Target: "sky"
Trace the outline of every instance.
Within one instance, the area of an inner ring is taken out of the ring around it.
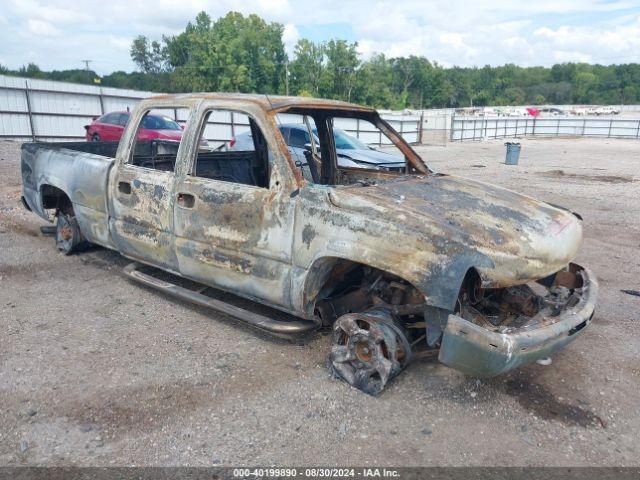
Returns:
[[[14,69],[33,61],[44,70],[84,68],[83,60],[91,60],[91,68],[102,75],[118,70],[132,71],[135,67],[129,56],[131,40],[141,34],[153,39],[178,33],[203,9],[215,19],[233,9],[244,14],[255,13],[268,20],[284,24],[284,42],[289,54],[299,37],[320,41],[339,38],[358,43],[358,51],[366,58],[377,52],[391,56],[422,55],[444,66],[477,66],[513,63],[524,66],[545,65],[571,61],[606,64],[640,62],[640,0],[536,0],[520,1],[498,0],[395,0],[391,1],[345,0],[136,0],[78,1],[0,0],[0,64]]]

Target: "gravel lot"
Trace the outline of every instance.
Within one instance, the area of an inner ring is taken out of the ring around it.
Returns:
[[[303,342],[294,343],[260,334],[225,316],[178,302],[129,282],[119,271],[128,262],[115,253],[97,248],[68,258],[54,250],[53,240],[40,234],[41,219],[20,207],[19,144],[0,141],[0,465],[198,465],[226,464],[419,466],[424,465],[637,465],[640,452],[640,319],[640,298],[622,293],[621,289],[640,290],[640,142],[629,140],[585,139],[523,139],[520,166],[505,166],[502,141],[419,148],[427,162],[438,170],[490,181],[582,213],[585,221],[585,241],[578,261],[594,269],[601,286],[598,308],[591,327],[547,366],[533,365],[489,381],[467,377],[429,359],[416,362],[374,399],[330,377],[324,365],[330,341],[328,334],[316,334]]]

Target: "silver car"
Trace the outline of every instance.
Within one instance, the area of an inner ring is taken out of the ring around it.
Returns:
[[[374,169],[401,172],[405,171],[406,165],[404,156],[378,150],[364,143],[357,138],[340,129],[333,128],[338,166],[344,167]],[[284,138],[289,150],[297,164],[301,168],[305,178],[312,179],[306,156],[310,149],[311,139],[306,124],[280,124],[279,129]],[[254,149],[252,136],[249,130],[234,137],[229,144],[229,150],[237,151],[250,150]],[[315,145],[319,146],[319,142],[316,130],[313,128]]]

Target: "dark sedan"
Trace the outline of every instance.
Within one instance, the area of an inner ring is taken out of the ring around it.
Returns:
[[[403,171],[405,167],[405,160],[403,156],[381,151],[367,145],[357,138],[340,129],[334,128],[334,138],[339,167],[346,167],[373,169],[393,171]],[[293,157],[303,168],[305,174],[307,162],[305,155],[305,150],[311,142],[308,128],[303,124],[281,124],[279,128]],[[231,150],[253,150],[253,142],[250,130],[235,136],[228,145]],[[320,145],[314,128],[314,143]]]

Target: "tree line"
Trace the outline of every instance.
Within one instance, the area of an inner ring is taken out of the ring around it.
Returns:
[[[494,67],[444,67],[422,56],[388,57],[380,53],[364,60],[357,52],[357,44],[336,38],[322,43],[300,38],[290,59],[286,52],[283,41],[284,25],[267,21],[254,14],[245,16],[235,11],[215,20],[202,11],[180,34],[152,40],[142,35],[133,40],[129,54],[139,71],[131,72],[117,71],[99,78],[102,86],[164,92],[214,91],[301,95],[343,100],[386,109],[457,107],[493,105],[554,104],[640,104],[640,64],[596,65],[581,63],[566,63],[545,67],[522,67],[512,64]],[[0,73],[21,76],[93,84],[97,76],[94,71],[79,69],[45,72],[32,63],[17,70],[10,70],[0,65]]]

